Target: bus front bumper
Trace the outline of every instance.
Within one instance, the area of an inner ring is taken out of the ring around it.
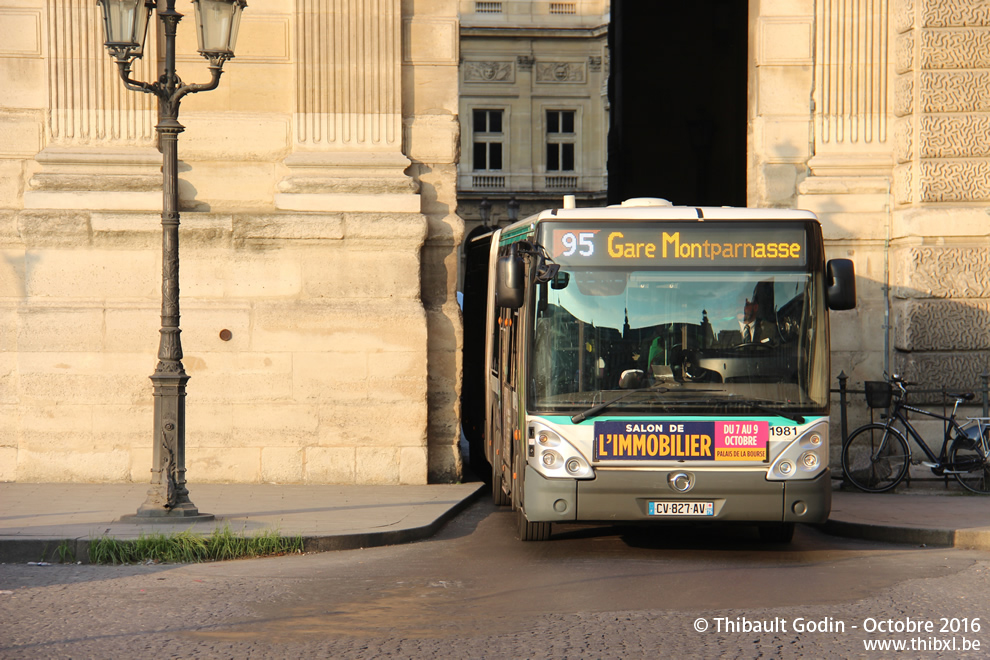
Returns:
[[[692,470],[668,469],[642,470],[617,468],[596,470],[596,478],[588,480],[547,479],[527,465],[526,470],[523,507],[530,522],[601,521],[643,521],[660,522],[721,521],[821,523],[827,521],[831,505],[831,478],[829,468],[811,480],[767,481],[765,469],[726,469]],[[650,502],[712,502],[712,515],[665,516],[649,515]],[[686,471],[693,473],[694,485],[688,493],[676,492],[668,483],[668,475]]]

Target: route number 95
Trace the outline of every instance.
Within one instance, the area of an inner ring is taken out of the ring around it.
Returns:
[[[594,251],[593,237],[595,232],[565,232],[561,237],[561,241],[563,249],[562,255],[566,257],[572,256],[576,253],[582,256],[588,257],[593,255]]]

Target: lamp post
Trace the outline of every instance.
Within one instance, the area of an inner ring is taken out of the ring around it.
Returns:
[[[507,214],[510,225],[519,219],[520,203],[515,197],[511,197],[507,204]]]
[[[154,403],[153,460],[151,485],[145,502],[130,519],[148,522],[167,522],[179,519],[186,521],[212,519],[213,515],[200,513],[190,499],[185,480],[185,387],[189,377],[183,368],[179,321],[179,236],[177,135],[185,129],[178,121],[179,101],[187,94],[215,89],[218,85],[224,62],[232,57],[242,10],[246,5],[246,0],[192,0],[195,7],[199,52],[209,60],[210,83],[188,84],[182,82],[175,70],[175,42],[177,26],[183,15],[175,11],[175,0],[97,0],[103,12],[107,50],[114,59],[126,88],[155,95],[158,99],[159,119],[156,129],[163,158],[163,186],[162,237],[163,254],[161,326],[157,368],[152,376]],[[164,71],[156,82],[141,82],[130,78],[132,60],[141,57],[152,10],[156,10],[164,28],[165,44]]]

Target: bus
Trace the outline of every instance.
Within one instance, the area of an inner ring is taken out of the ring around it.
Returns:
[[[775,209],[676,207],[663,200],[636,199],[608,208],[553,208],[474,239],[471,252],[487,254],[486,280],[484,422],[479,424],[495,503],[517,511],[520,540],[548,540],[553,523],[735,521],[755,524],[766,541],[790,542],[796,522],[824,523],[832,506],[829,460],[830,355],[828,309],[845,310],[855,307],[855,275],[850,259],[825,259],[821,225],[811,211]]]

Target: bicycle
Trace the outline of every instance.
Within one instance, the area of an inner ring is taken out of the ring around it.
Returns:
[[[905,477],[912,460],[911,450],[904,435],[894,424],[899,421],[928,458],[917,463],[929,467],[937,476],[952,475],[964,488],[977,493],[990,495],[990,418],[973,418],[964,428],[955,420],[959,405],[974,398],[974,393],[945,394],[955,400],[951,415],[945,416],[906,404],[908,384],[895,374],[887,381],[866,382],[867,404],[872,408],[890,408],[884,423],[869,423],[854,430],[843,445],[841,456],[842,469],[847,480],[861,490],[874,493],[892,490]],[[945,421],[945,432],[940,452],[936,455],[906,417],[904,410]]]

